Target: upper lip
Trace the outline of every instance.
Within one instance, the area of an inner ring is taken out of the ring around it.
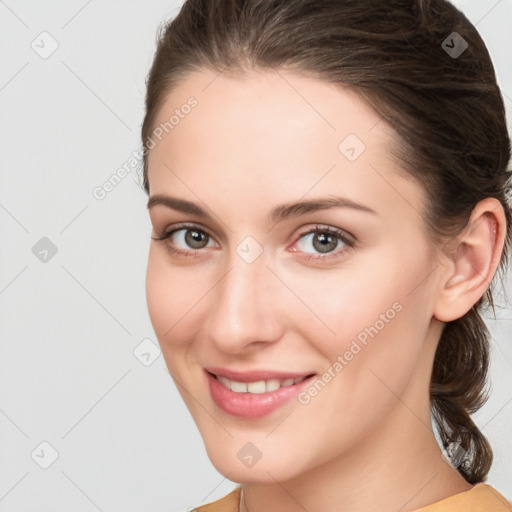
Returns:
[[[274,379],[283,380],[291,378],[293,379],[313,375],[313,372],[293,372],[269,370],[261,369],[263,370],[255,370],[237,371],[219,367],[205,367],[206,371],[218,376],[222,376],[234,381],[241,382],[255,382],[257,381]]]

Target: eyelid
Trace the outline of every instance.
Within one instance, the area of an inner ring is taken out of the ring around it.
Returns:
[[[355,244],[357,240],[357,238],[346,230],[325,224],[326,225],[319,224],[315,224],[315,226],[299,233],[297,237],[297,240],[307,235],[312,233],[323,232],[327,232],[336,236],[337,236],[344,241]]]
[[[191,223],[183,222],[185,223],[180,223],[173,225],[171,229],[164,230],[160,236],[154,237],[150,237],[154,240],[160,241],[169,238],[173,234],[178,231],[185,229],[196,230],[204,232],[206,234],[218,244],[216,237],[211,234],[208,229],[197,223]]]
[[[340,228],[337,228],[329,225],[315,224],[314,227],[300,231],[295,242],[299,238],[312,233],[324,230],[325,231],[330,231],[334,234],[346,236],[350,241],[355,243],[357,239],[354,235],[347,231]],[[160,237],[152,237],[153,239],[158,240],[168,237],[172,233],[186,228],[191,229],[197,229],[205,232],[211,238],[216,239],[216,237],[210,233],[208,229],[198,223],[192,223],[184,222],[173,226],[170,230],[164,231]]]

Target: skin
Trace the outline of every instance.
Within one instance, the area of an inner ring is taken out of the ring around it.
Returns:
[[[193,223],[210,234],[210,241],[190,256],[172,254],[169,247],[195,252],[184,240],[184,231],[165,241],[150,240],[146,287],[148,310],[168,368],[200,432],[213,465],[230,480],[244,484],[245,505],[252,512],[338,510],[341,502],[345,512],[414,510],[472,488],[445,460],[432,432],[429,405],[429,383],[435,351],[444,323],[464,315],[485,291],[496,270],[503,247],[505,219],[500,202],[488,198],[477,205],[466,230],[439,250],[427,237],[421,214],[425,201],[424,191],[415,181],[403,175],[389,152],[395,133],[355,93],[287,71],[252,71],[238,77],[205,70],[193,73],[167,96],[155,124],[163,122],[192,95],[199,104],[149,152],[150,197],[160,193],[194,202],[211,213],[208,219],[155,204],[149,211],[155,238],[182,222]],[[300,371],[322,375],[350,346],[353,340],[397,302],[403,307],[306,406],[294,399],[268,416],[258,419],[235,418],[221,411],[212,400],[203,371],[203,366]],[[330,208],[272,223],[266,216],[278,204],[338,194],[374,209],[376,215],[350,208]],[[351,249],[340,242],[326,261],[307,259],[322,254],[304,233],[317,226],[339,228],[357,240]],[[352,163],[338,149],[339,143],[352,132],[366,144],[366,150]],[[247,235],[253,237],[264,251],[250,264],[235,252]],[[249,441],[263,454],[260,460],[248,469],[236,454]]]

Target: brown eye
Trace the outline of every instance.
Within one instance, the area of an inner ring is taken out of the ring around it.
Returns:
[[[340,230],[329,227],[316,226],[316,228],[303,233],[295,244],[297,248],[292,250],[303,253],[300,257],[309,260],[323,260],[329,258],[341,257],[348,250],[355,246],[355,240]]]
[[[314,248],[318,251],[322,253],[331,252],[329,251],[335,250],[338,244],[338,238],[332,235],[325,233],[313,233],[312,243]]]
[[[200,249],[207,246],[209,239],[210,238],[208,234],[200,230],[194,229],[183,229],[179,231],[185,231],[186,233],[184,239],[185,243],[192,249]]]
[[[339,245],[349,245],[349,241],[341,232],[335,231],[331,228],[322,228],[321,227],[310,231],[302,235],[298,243],[300,250],[307,253],[312,253],[308,249],[313,248],[313,250],[322,253],[328,253],[337,249]]]
[[[161,241],[165,241],[168,247],[171,252],[175,251],[185,253],[189,251],[192,253],[208,247],[215,247],[216,244],[213,238],[204,230],[192,225],[181,225],[164,233],[158,237],[154,238],[154,240]]]

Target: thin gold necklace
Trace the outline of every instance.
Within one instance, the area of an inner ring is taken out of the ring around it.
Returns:
[[[243,486],[241,486],[240,491],[239,505],[238,512],[241,512],[241,505],[243,500],[245,511],[248,512],[247,506],[245,502],[245,497],[243,491]]]

